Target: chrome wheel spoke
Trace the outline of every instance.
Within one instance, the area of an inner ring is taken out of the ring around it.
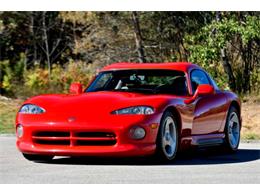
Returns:
[[[168,145],[168,143],[166,139],[165,138],[164,136],[163,140],[163,144],[164,146]]]
[[[236,113],[232,113],[230,118],[230,122],[231,120],[233,123],[234,118],[234,114]]]
[[[173,146],[174,144],[174,142],[172,138],[170,138],[169,143],[170,146]]]
[[[233,135],[234,134],[229,135],[232,137],[230,137],[231,143],[233,146],[235,142],[235,139]]]
[[[233,121],[230,121],[229,124],[229,128],[231,128],[232,130],[233,126]]]
[[[165,132],[169,132],[170,131],[170,127],[171,121],[169,120],[167,120],[165,126]]]

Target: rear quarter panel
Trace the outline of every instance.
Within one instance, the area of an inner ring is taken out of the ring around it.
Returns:
[[[225,106],[226,110],[224,119],[221,127],[221,131],[224,132],[226,122],[229,109],[231,106],[232,105],[236,105],[238,109],[239,112],[240,122],[242,122],[241,111],[241,102],[238,96],[234,93],[230,91],[222,91],[225,96],[227,100],[227,102]]]

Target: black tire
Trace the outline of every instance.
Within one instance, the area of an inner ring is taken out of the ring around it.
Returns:
[[[40,155],[31,154],[27,154],[23,153],[24,158],[25,158],[30,161],[43,162],[47,162],[52,160],[54,156]]]
[[[171,161],[175,159],[178,150],[179,140],[178,128],[177,124],[176,119],[171,112],[167,111],[163,114],[163,115],[161,120],[158,132],[156,144],[156,154],[155,156],[156,160],[161,161]],[[175,138],[176,144],[174,145],[176,145],[172,155],[168,155],[166,151],[165,147],[163,143],[165,128],[166,124],[166,120],[170,119],[168,118],[170,117],[174,123],[175,127],[175,128],[172,129],[175,131],[176,135],[176,140]]]
[[[240,141],[240,137],[241,125],[240,116],[238,111],[235,107],[231,106],[229,110],[226,121],[225,128],[224,133],[225,131],[225,141],[224,146],[226,150],[230,152],[234,152],[238,150],[239,143]],[[232,115],[236,115],[238,118],[238,124],[236,125],[239,125],[238,129],[235,131],[237,131],[236,144],[232,144],[232,142],[230,136],[229,129],[230,121],[232,117]]]

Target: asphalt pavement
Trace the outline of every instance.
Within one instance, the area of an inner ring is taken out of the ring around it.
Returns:
[[[220,149],[216,148],[212,148],[208,150],[201,149],[190,152],[181,153],[174,162],[168,163],[159,163],[147,158],[85,158],[55,157],[53,161],[49,163],[37,163],[26,160],[16,148],[15,143],[15,136],[10,136],[0,135],[0,183],[47,183],[51,184],[70,183],[82,183],[86,184],[93,183],[137,183],[135,184],[144,183],[222,183],[226,184],[235,183],[260,183],[260,142],[246,143],[241,143],[238,152],[231,154],[224,152]]]

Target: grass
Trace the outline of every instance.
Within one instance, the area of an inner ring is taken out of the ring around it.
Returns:
[[[251,95],[253,96],[247,96],[242,99],[242,113],[241,111],[242,117],[242,127],[241,138],[245,140],[260,140],[260,96],[254,95],[256,96]]]
[[[260,135],[256,133],[246,132],[248,133],[243,133],[241,137],[243,141],[244,140],[260,140]]]
[[[256,98],[255,96],[251,98],[249,97],[243,98],[242,109],[242,115],[243,121],[242,125],[241,138],[243,140],[260,140],[260,98]],[[15,116],[22,102],[22,100],[7,99],[7,98],[0,96],[0,134],[3,133],[15,133]]]
[[[0,96],[0,133],[15,133],[15,119],[16,113],[19,108],[19,106],[21,102],[21,100],[13,100],[5,98]]]

